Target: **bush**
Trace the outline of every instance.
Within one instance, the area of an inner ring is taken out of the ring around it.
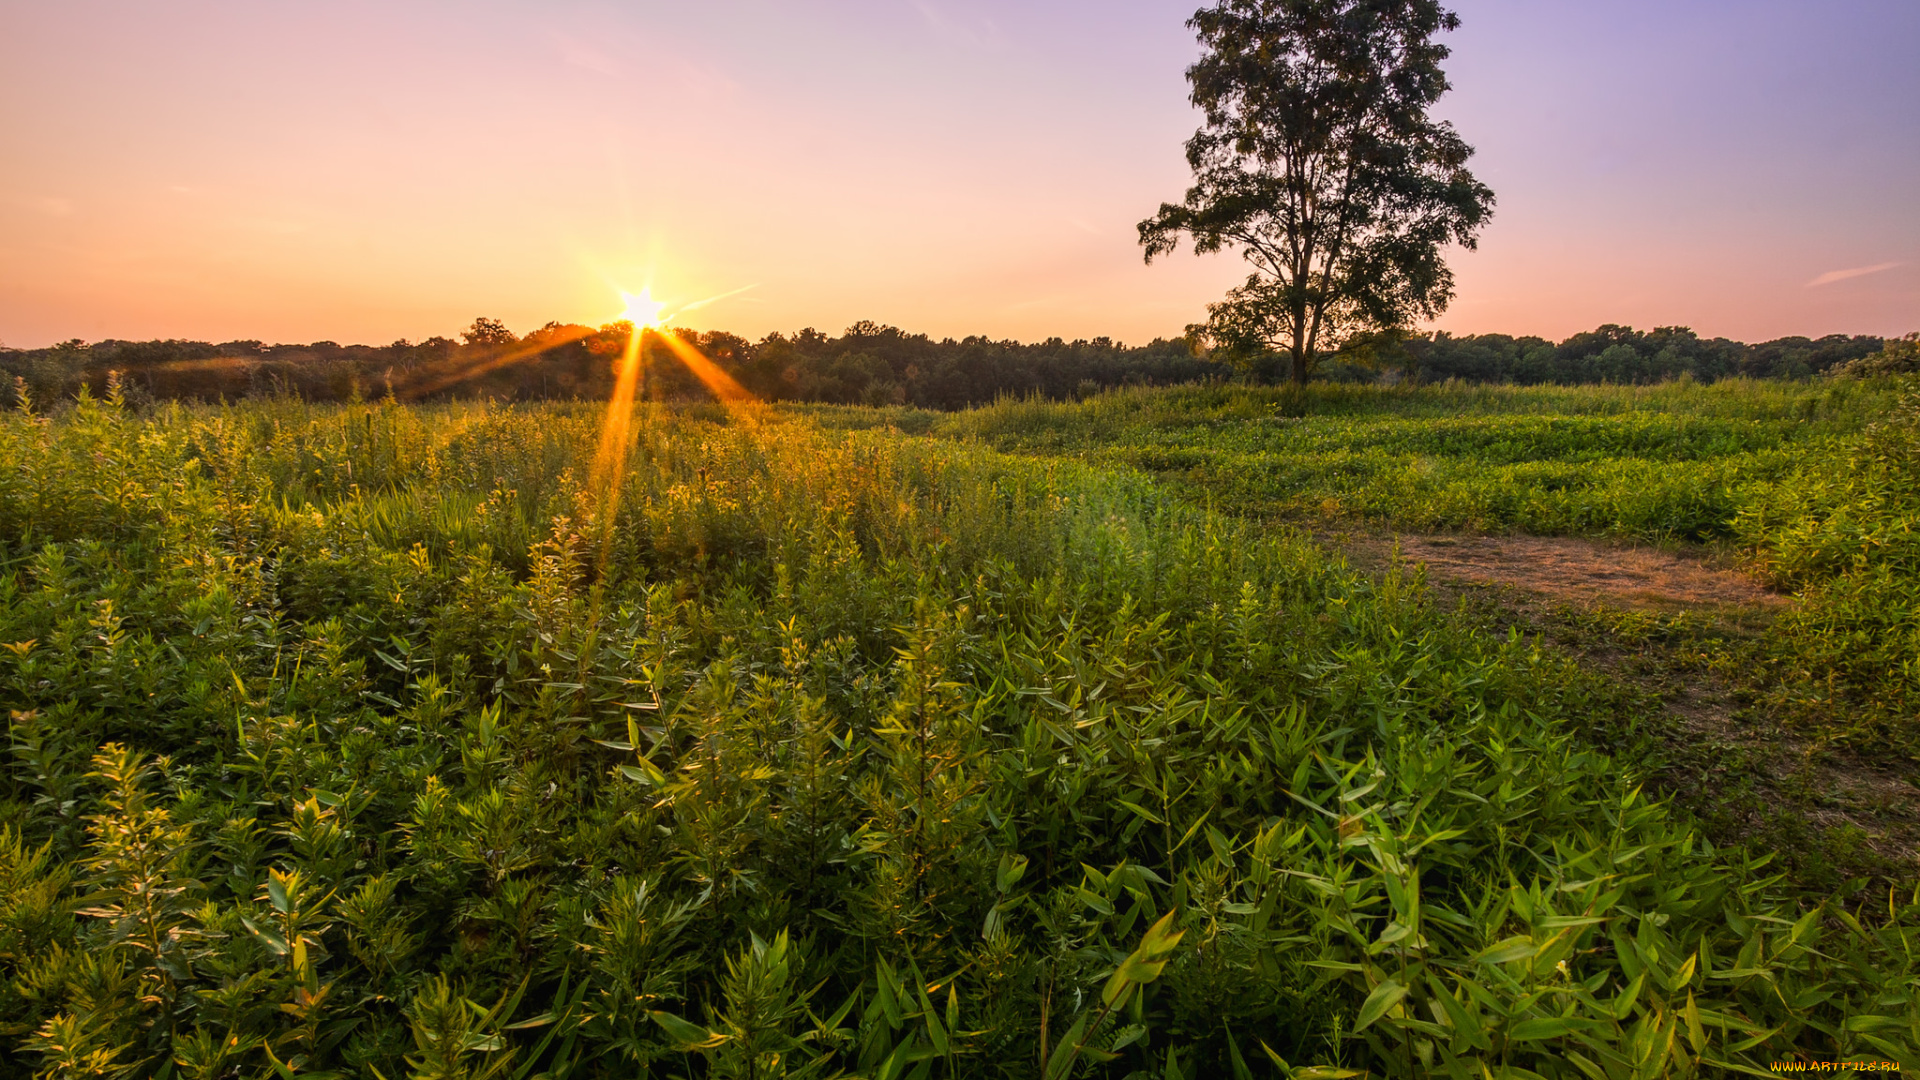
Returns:
[[[1847,362],[1832,369],[1832,376],[1846,378],[1870,378],[1920,374],[1920,332],[1895,340],[1888,341],[1882,350],[1869,356]]]

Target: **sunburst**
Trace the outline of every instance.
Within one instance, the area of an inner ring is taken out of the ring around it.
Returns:
[[[732,410],[757,403],[754,395],[678,333],[664,329],[674,317],[737,293],[743,289],[683,305],[664,315],[667,305],[653,299],[649,286],[636,295],[621,292],[626,304],[624,316],[631,326],[603,423],[592,482],[600,519],[600,555],[602,574],[612,547],[613,530],[624,485],[636,402],[643,394],[649,339],[663,344],[723,405]]]
[[[636,331],[656,328],[663,325],[668,319],[662,319],[661,314],[666,305],[654,300],[650,288],[643,288],[638,295],[621,292],[626,305],[623,317],[635,327]]]

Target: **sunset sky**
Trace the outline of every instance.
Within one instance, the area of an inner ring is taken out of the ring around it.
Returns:
[[[709,0],[705,2],[149,0],[0,0],[0,343],[23,348],[74,338],[384,342],[455,332],[483,313],[522,333],[549,320],[605,323],[644,285],[671,306],[731,292],[683,321],[750,335],[871,319],[938,336],[1151,338],[1176,335],[1245,272],[1236,256],[1141,261],[1134,225],[1186,187],[1181,144],[1197,124],[1182,75],[1198,49],[1184,23],[1195,0]],[[1462,0],[1444,112],[1479,151],[1474,168],[1500,201],[1478,252],[1455,254],[1459,296],[1440,328],[1563,336],[1609,321],[1744,338],[1920,330],[1920,4],[1910,0],[1591,0]]]

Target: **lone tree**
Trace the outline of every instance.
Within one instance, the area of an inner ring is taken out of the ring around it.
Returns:
[[[495,346],[515,344],[519,339],[500,321],[485,316],[476,318],[470,327],[462,335],[468,345]]]
[[[1471,249],[1494,204],[1494,194],[1465,168],[1472,151],[1451,126],[1427,113],[1449,86],[1440,65],[1450,51],[1432,40],[1436,31],[1456,29],[1460,19],[1431,0],[1222,0],[1189,19],[1206,52],[1187,72],[1193,103],[1204,111],[1205,123],[1184,146],[1195,180],[1181,204],[1165,204],[1138,228],[1147,261],[1175,250],[1182,234],[1190,234],[1197,254],[1237,247],[1255,270],[1190,331],[1213,346],[1215,356],[1250,370],[1273,352],[1290,354],[1292,382],[1303,385],[1319,357],[1358,335],[1405,332],[1418,319],[1439,316],[1453,296],[1453,277],[1440,252],[1449,241]]]

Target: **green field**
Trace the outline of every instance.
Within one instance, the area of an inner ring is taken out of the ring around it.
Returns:
[[[1314,535],[1328,527],[1535,532],[1705,545],[1799,595],[1750,641],[1656,625],[1743,680],[1751,707],[1821,745],[1911,765],[1920,744],[1920,404],[1896,383],[1831,381],[1611,388],[1182,387],[942,414],[901,409],[642,407],[616,486],[598,449],[603,405],[310,405],[289,401],[135,411],[101,400],[0,418],[0,682],[10,720],[0,822],[0,1077],[1268,1076],[1653,1077],[1754,1073],[1787,1056],[1920,1062],[1920,879],[1911,863],[1807,863],[1726,830],[1700,798],[1672,806],[1645,784],[1662,755],[1657,703],[1558,644],[1440,598],[1411,567],[1364,572]],[[1649,631],[1601,613],[1582,625],[1601,636]]]
[[[1684,381],[1649,387],[1326,387],[1302,397],[1283,391],[1222,388],[1112,394],[1081,405],[1013,401],[935,421],[933,431],[1015,453],[1067,456],[1154,473],[1209,505],[1238,515],[1324,527],[1329,522],[1373,524],[1412,530],[1584,536],[1705,548],[1745,567],[1801,601],[1769,628],[1765,647],[1741,657],[1775,676],[1763,686],[1809,735],[1920,761],[1920,398],[1892,383],[1837,380],[1814,384],[1728,380],[1705,387]]]

